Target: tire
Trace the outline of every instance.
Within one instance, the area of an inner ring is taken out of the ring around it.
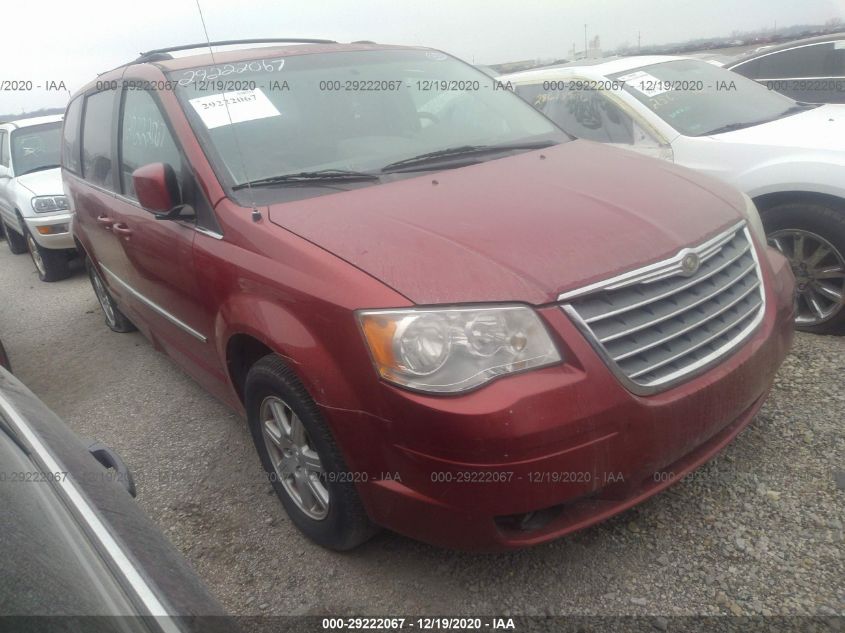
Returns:
[[[263,466],[274,489],[292,521],[309,539],[325,548],[338,551],[350,550],[369,539],[377,530],[370,522],[342,456],[315,403],[293,373],[277,355],[269,355],[258,361],[248,372],[245,384],[245,402],[250,429]],[[285,458],[280,448],[284,443],[281,417],[289,423],[291,433],[287,436],[290,455]],[[264,429],[273,429],[279,441],[270,441],[271,432]],[[313,468],[315,455],[322,472]],[[314,491],[325,491],[322,504],[318,501],[322,493]],[[285,459],[288,468],[283,468],[279,461]],[[299,495],[297,491],[304,488],[308,494]],[[307,461],[312,465],[292,466]]]
[[[764,211],[762,217],[770,245],[782,252],[790,261],[796,278],[796,329],[821,334],[845,332],[845,248],[845,210],[811,202],[796,202],[774,206]]]
[[[85,257],[85,266],[93,289],[102,310],[106,324],[111,330],[120,333],[126,333],[134,331],[137,329],[125,315],[120,311],[115,302],[90,259],[91,258]]]
[[[13,228],[9,226],[3,221],[7,244],[12,254],[19,255],[27,252],[27,246],[25,237],[21,235]]]
[[[35,266],[40,280],[46,282],[55,282],[65,279],[70,276],[71,272],[67,252],[66,250],[47,249],[37,243],[31,233],[27,232],[25,238],[28,250]]]

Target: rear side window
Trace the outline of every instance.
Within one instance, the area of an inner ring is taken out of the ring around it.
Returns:
[[[805,46],[765,56],[760,58],[760,65],[758,70],[759,78],[768,79],[778,79],[812,77],[821,77],[825,75],[826,58],[834,52],[833,42],[815,45]]]
[[[123,192],[128,197],[136,199],[132,178],[132,172],[140,167],[152,163],[168,163],[176,173],[178,182],[182,182],[182,165],[180,153],[161,112],[151,94],[141,90],[129,90],[125,92],[120,134],[120,173]]]
[[[82,140],[82,176],[92,184],[109,189],[113,189],[112,180],[113,162],[111,148],[111,134],[113,118],[114,91],[105,91],[93,94],[86,98],[85,105]]]
[[[64,167],[70,171],[77,174],[81,173],[80,154],[80,134],[82,107],[82,98],[77,98],[70,103],[66,111],[62,136],[62,147],[61,160]]]

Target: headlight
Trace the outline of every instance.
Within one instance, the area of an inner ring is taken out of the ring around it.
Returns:
[[[67,198],[63,195],[59,196],[39,196],[32,198],[31,203],[35,212],[40,213],[45,213],[63,211],[69,210],[69,206]]]
[[[500,375],[561,362],[561,357],[539,317],[533,309],[519,305],[506,306],[462,308],[384,310],[363,311],[358,313],[359,322],[377,370],[385,380],[416,390],[440,393],[454,393],[474,388]]]
[[[748,223],[752,235],[757,239],[760,244],[765,245],[767,241],[765,230],[759,213],[753,200],[747,195],[743,193],[746,204],[746,209],[744,215]]]

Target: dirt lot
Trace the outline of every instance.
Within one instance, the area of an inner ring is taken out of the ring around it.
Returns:
[[[79,433],[103,441],[118,450],[137,476],[138,502],[185,555],[223,603],[235,614],[660,614],[845,614],[845,559],[842,554],[845,513],[845,337],[797,336],[794,351],[781,369],[776,386],[758,418],[723,454],[693,477],[635,509],[597,527],[536,549],[495,555],[474,555],[442,550],[384,532],[354,553],[339,555],[309,544],[293,527],[263,477],[244,422],[209,396],[138,334],[116,335],[107,329],[84,273],[54,285],[39,282],[28,256],[12,256],[0,243],[0,332],[18,376]]]

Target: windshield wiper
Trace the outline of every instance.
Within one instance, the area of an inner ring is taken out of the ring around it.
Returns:
[[[771,119],[765,119],[765,120],[746,122],[737,122],[721,126],[705,132],[701,133],[695,136],[706,136],[724,133],[758,125],[773,120]]]
[[[760,120],[748,122],[740,122],[728,124],[698,135],[699,136],[704,136],[723,133],[768,123],[802,111],[817,108],[820,104],[815,104],[803,102],[798,102],[776,116]]]
[[[234,185],[231,189],[236,190],[256,186],[287,185],[312,184],[379,180],[379,176],[371,173],[338,169],[326,169],[317,171],[301,172],[281,175],[258,179]]]
[[[412,168],[426,166],[432,163],[438,163],[441,159],[448,158],[510,151],[515,150],[527,150],[547,148],[558,143],[549,140],[522,143],[493,145],[464,145],[426,153],[391,163],[382,168],[383,174],[395,171],[400,171],[406,168]]]
[[[58,168],[62,166],[58,164],[48,164],[50,165],[45,165],[33,168],[26,171],[17,176],[22,176],[27,174],[36,172],[49,169]]]
[[[779,115],[781,117],[798,112],[806,110],[813,109],[820,107],[821,104],[817,103],[813,103],[803,102],[799,101]]]

